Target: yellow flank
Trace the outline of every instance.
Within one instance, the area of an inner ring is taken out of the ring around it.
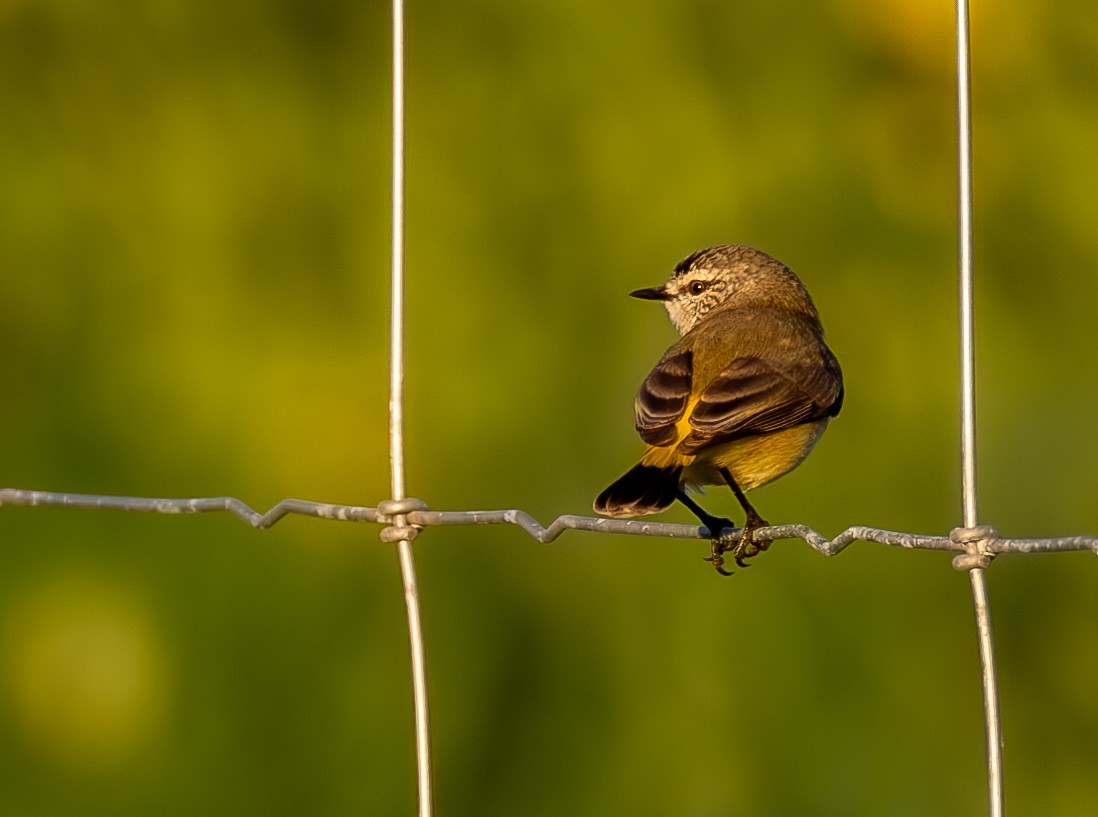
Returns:
[[[684,467],[683,482],[688,486],[724,484],[724,480],[718,472],[717,468],[727,468],[738,486],[746,492],[775,480],[795,468],[807,457],[827,426],[830,418],[800,425],[774,432],[735,440],[722,445],[705,447],[697,455],[678,452],[679,443],[691,432],[688,419],[695,401],[692,401],[682,420],[677,424],[677,440],[671,446],[651,446],[642,458],[642,464],[660,467]]]

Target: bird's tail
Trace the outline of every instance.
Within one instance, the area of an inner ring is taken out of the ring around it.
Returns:
[[[634,467],[600,494],[594,504],[594,510],[600,514],[612,517],[630,517],[646,515],[660,512],[672,505],[677,498],[682,471],[682,466],[660,467],[641,463]]]

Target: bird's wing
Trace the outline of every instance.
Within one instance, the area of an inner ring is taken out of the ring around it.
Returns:
[[[693,376],[692,351],[671,349],[659,362],[642,384],[635,399],[635,426],[642,439],[648,444],[659,446],[669,445],[678,439],[677,424],[684,416],[691,392]]]
[[[689,415],[690,433],[681,444],[682,453],[692,453],[705,446],[748,436],[776,431],[837,414],[841,405],[843,392],[841,374],[834,357],[827,353],[823,361],[807,365],[784,365],[756,357],[737,358],[704,387]]]

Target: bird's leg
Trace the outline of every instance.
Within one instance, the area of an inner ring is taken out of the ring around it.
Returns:
[[[749,566],[744,560],[755,556],[760,552],[768,549],[771,541],[764,539],[755,540],[754,532],[760,528],[768,527],[769,523],[760,516],[747,499],[744,493],[727,469],[722,467],[717,470],[729,486],[746,514],[746,519],[741,536],[733,551],[734,560],[741,567]]]
[[[737,539],[730,537],[723,537],[721,533],[723,529],[735,527],[729,519],[710,515],[703,509],[680,488],[677,492],[677,499],[696,515],[705,527],[709,530],[711,539],[711,554],[704,559],[710,562],[720,574],[728,576],[733,574],[723,568],[724,562],[723,553],[731,549]]]

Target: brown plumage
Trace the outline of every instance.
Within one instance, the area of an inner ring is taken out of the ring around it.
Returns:
[[[637,297],[663,301],[682,336],[660,360],[641,386],[635,401],[635,426],[648,447],[639,464],[598,496],[595,511],[615,518],[659,513],[678,499],[698,514],[715,539],[710,559],[722,573],[722,553],[732,546],[719,535],[720,527],[732,523],[705,513],[684,490],[706,484],[729,484],[748,517],[734,554],[738,564],[767,544],[752,541],[753,530],[766,525],[743,494],[780,477],[802,463],[841,406],[844,392],[839,364],[825,342],[817,311],[802,283],[792,271],[765,253],[740,245],[722,245],[695,253],[679,264],[667,285],[631,293]]]

